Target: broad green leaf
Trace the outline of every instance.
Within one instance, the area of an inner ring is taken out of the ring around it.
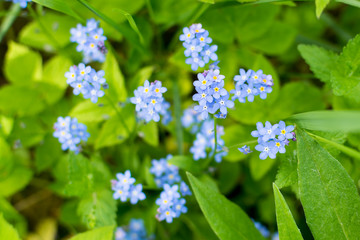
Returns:
[[[65,187],[64,193],[69,196],[78,196],[80,197],[87,193],[92,191],[94,185],[94,181],[93,170],[89,160],[80,154],[70,153],[68,157],[68,175],[67,184]]]
[[[156,122],[152,121],[150,122],[145,124],[140,127],[138,132],[139,136],[143,138],[144,141],[150,145],[157,147],[159,144],[159,135],[158,126]]]
[[[56,86],[63,90],[67,88],[69,86],[66,82],[65,72],[69,71],[69,69],[72,65],[72,61],[64,56],[59,55],[52,58],[49,61],[48,60],[44,66],[43,77],[43,82],[55,85]]]
[[[87,195],[81,199],[78,207],[77,212],[81,217],[83,223],[89,228],[94,228],[106,226],[115,224],[116,212],[116,203],[110,191],[105,189],[101,191],[92,193]]]
[[[144,84],[145,80],[151,79],[150,78],[154,70],[154,66],[148,66],[146,67],[145,67],[136,72],[135,76],[131,79],[129,90],[131,92],[132,92],[140,86]]]
[[[70,29],[75,27],[78,22],[73,18],[69,16],[48,11],[46,11],[44,15],[39,16],[37,20],[31,22],[24,27],[22,29],[19,35],[19,41],[23,44],[42,50],[49,52],[53,52],[62,48],[66,47],[70,42]],[[59,77],[64,77],[62,73]]]
[[[276,216],[279,235],[279,239],[286,240],[301,240],[303,239],[300,231],[298,228],[289,208],[284,198],[279,189],[276,185],[277,184],[273,183],[273,188],[275,200],[276,212]]]
[[[293,43],[295,39],[297,33],[295,28],[288,23],[281,21],[275,21],[269,30],[262,36],[253,40],[249,45],[269,55],[279,55],[284,53]]]
[[[296,144],[294,143],[290,143],[290,144],[286,149],[286,153],[284,154],[279,154],[278,158],[280,159],[280,163],[278,171],[276,176],[276,180],[275,183],[280,189],[286,187],[291,186],[295,193],[299,192],[298,191],[298,183],[297,162],[297,157]]]
[[[298,171],[299,181],[300,199],[303,206],[308,225],[312,232],[315,239],[357,239],[360,234],[360,198],[353,181],[339,162],[324,149],[313,139],[301,129],[297,129],[296,133],[297,137],[298,153]]]
[[[178,155],[179,156],[174,156],[174,157],[168,160],[168,163],[176,166],[183,170],[188,171],[193,173],[197,173],[201,171],[201,169],[198,162],[194,161],[191,157]]]
[[[9,145],[4,138],[0,137],[0,150],[1,148],[0,155],[0,181],[7,178],[11,173],[13,169],[14,165],[14,159],[12,155],[11,149]]]
[[[335,67],[338,56],[337,54],[333,52],[317,46],[315,45],[309,45],[301,44],[297,46],[302,57],[310,67],[311,70],[317,78],[326,83],[330,83],[331,77],[331,72]]]
[[[360,127],[359,123],[360,117],[360,111],[333,111],[330,110],[326,111],[316,111],[296,114],[288,118],[288,120],[294,122],[298,126],[305,129],[314,130],[335,132],[339,131],[352,132],[360,132]]]
[[[78,104],[73,108],[72,109],[69,114],[71,117],[75,117],[77,118],[79,122],[83,123],[92,122],[100,122],[104,120],[108,119],[113,115],[115,114],[115,110],[113,108],[109,103],[100,105],[92,103],[90,100],[86,100],[88,101],[83,101]]]
[[[33,80],[40,80],[42,77],[42,59],[40,54],[31,50],[25,46],[14,42],[10,42],[8,50],[5,57],[4,72],[6,76],[9,81],[15,84],[24,85],[30,84]],[[21,68],[21,71],[18,69]]]
[[[45,131],[44,131],[42,123],[37,119],[31,117],[27,117],[25,118],[17,118],[15,121],[13,130],[10,136],[9,137],[9,142],[17,142],[21,145],[19,146],[27,147],[31,147],[36,145],[42,141],[45,135]]]
[[[13,127],[14,121],[14,119],[10,117],[4,115],[0,115],[0,131],[6,136],[8,136],[10,134]]]
[[[339,150],[351,157],[352,157],[355,159],[360,160],[360,152],[357,151],[342,144],[322,137],[315,134],[309,133],[308,134],[321,143],[325,144],[324,148],[326,149],[329,148],[334,148]],[[329,150],[327,151],[330,153],[331,153]],[[332,154],[333,156],[336,154]]]
[[[103,227],[99,228],[89,231],[79,234],[78,234],[70,239],[72,240],[100,240],[98,239],[105,240],[113,240],[114,226],[105,226],[107,227]]]
[[[41,172],[46,169],[47,169],[55,164],[54,163],[58,160],[59,156],[61,156],[62,151],[58,142],[58,139],[57,139],[51,135],[53,134],[47,134],[49,135],[45,136],[44,141],[37,146],[35,152],[35,165],[38,172]]]
[[[3,215],[4,218],[11,223],[12,223],[18,232],[20,236],[25,235],[25,234],[27,230],[27,224],[26,220],[13,206],[13,205],[4,198],[0,197],[0,211]]]
[[[20,238],[16,230],[8,223],[7,223],[2,214],[0,214],[0,239],[13,240],[20,240]]]
[[[355,38],[351,39],[348,43],[344,48],[338,59],[337,63],[335,67],[331,73],[331,79],[333,90],[335,95],[342,96],[340,95],[345,95],[350,92],[359,85],[360,81],[360,35],[357,35]]]
[[[328,4],[329,4],[330,0],[315,0],[316,10],[316,15],[319,19],[320,17],[320,16],[323,11]]]
[[[45,105],[40,92],[36,89],[31,87],[10,85],[6,85],[0,89],[0,108],[4,113],[13,114],[17,114],[20,116],[26,116],[35,115],[41,112],[45,107]]]
[[[120,101],[125,101],[127,97],[127,93],[124,81],[124,77],[121,72],[118,64],[113,52],[109,51],[106,56],[106,58],[105,62],[103,66],[103,70],[105,71],[105,76],[106,82],[109,86],[109,87],[105,92],[106,96],[103,97],[109,97],[114,103],[115,104]]]
[[[243,210],[238,206],[227,199],[222,195],[214,190],[207,184],[201,182],[191,174],[187,172],[187,175],[194,193],[199,205],[211,227],[218,237],[223,240],[231,240],[235,239],[239,240],[244,239],[250,240],[253,239],[255,240],[264,239],[263,237],[255,227],[253,223]]]
[[[135,125],[135,119],[134,110],[132,106],[128,105],[122,109],[122,111],[115,115],[104,123],[96,140],[95,144],[95,148],[98,149],[103,147],[107,147],[122,143],[128,138]]]
[[[32,179],[32,175],[33,175],[32,171],[25,167],[19,166],[15,166],[13,171],[12,172],[7,178],[0,181],[0,186],[1,192],[0,190],[0,195],[6,197],[10,196],[24,188],[30,181]]]
[[[239,177],[241,176],[242,168],[241,170],[241,165],[238,163],[224,162],[223,161],[219,167],[219,175],[218,180],[219,188],[222,194],[226,194],[231,192],[238,185]]]

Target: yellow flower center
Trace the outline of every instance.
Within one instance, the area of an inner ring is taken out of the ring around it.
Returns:
[[[206,97],[206,94],[204,93],[203,92],[201,96],[203,97],[201,98],[204,98]]]
[[[155,91],[157,93],[160,91],[159,88],[156,88]]]
[[[213,76],[213,79],[216,80],[217,80],[217,76]]]
[[[155,104],[157,102],[155,101],[157,100],[153,99],[151,100],[152,104]]]
[[[202,83],[204,85],[208,82],[205,80],[203,80]]]
[[[97,39],[99,38],[98,35],[95,35],[94,38]]]
[[[75,76],[75,74],[71,74],[71,77],[74,78]]]
[[[260,91],[264,91],[264,87],[260,87]]]
[[[191,35],[189,32],[187,35],[188,39]]]
[[[85,71],[81,71],[80,74],[83,75],[85,74]]]
[[[265,79],[263,79],[263,82],[266,83],[268,81]]]
[[[83,86],[80,84],[78,84],[77,87],[80,88]]]
[[[285,130],[281,130],[281,134],[285,134],[287,132]]]
[[[204,41],[204,38],[202,37],[201,36],[200,41]]]
[[[90,43],[90,47],[93,48],[96,46],[92,43],[91,45]]]
[[[165,211],[167,212],[165,213],[167,216],[171,214],[170,213],[169,211]]]
[[[219,90],[218,86],[217,88],[216,86],[214,89],[215,92],[218,92]]]
[[[255,80],[259,78],[258,77],[256,74],[254,77]]]
[[[276,144],[277,147],[280,147],[281,144],[278,142]]]
[[[150,90],[147,88],[145,88],[144,91],[146,93]]]

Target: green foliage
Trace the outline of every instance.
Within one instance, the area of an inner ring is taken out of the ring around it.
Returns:
[[[256,229],[249,217],[245,214],[241,208],[227,199],[219,193],[212,189],[211,185],[201,182],[191,174],[187,172],[187,175],[196,198],[202,210],[210,225],[218,237],[223,240],[232,239],[264,239]]]
[[[20,240],[20,238],[18,234],[14,228],[8,223],[5,220],[2,214],[0,214],[0,230],[1,228],[0,235],[0,239],[15,240]]]
[[[275,199],[276,211],[277,222],[279,235],[279,239],[286,240],[301,240],[303,239],[299,229],[298,228],[294,220],[290,210],[284,198],[276,184],[274,182],[273,187],[274,195]]]
[[[302,130],[297,129],[298,153],[298,166],[300,198],[302,204],[305,212],[307,222],[313,234],[316,239],[326,239],[330,236],[337,239],[356,239],[360,232],[358,227],[360,223],[360,199],[356,188],[353,181],[338,161],[325,150],[314,140]]]
[[[109,226],[105,227],[99,228],[83,233],[79,234],[72,238],[70,239],[73,240],[96,240],[100,239],[107,240],[112,240],[113,238],[113,234],[114,226]]]

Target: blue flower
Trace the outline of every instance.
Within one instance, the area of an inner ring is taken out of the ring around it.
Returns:
[[[135,179],[131,177],[131,173],[128,169],[124,174],[120,173],[116,174],[117,180],[113,180],[111,181],[112,185],[112,190],[114,191],[113,196],[115,200],[119,199],[123,202],[127,202],[130,198],[130,204],[135,204],[139,201],[143,201],[146,197],[144,193],[142,191],[142,184],[138,184],[136,185],[134,184],[136,180]]]
[[[99,22],[94,19],[87,20],[86,26],[82,26],[81,24],[77,24],[76,28],[72,28],[70,31],[71,35],[70,41],[78,44],[76,48],[77,52],[83,52],[84,57],[83,60],[86,64],[92,61],[105,62],[105,57],[106,49],[104,43],[107,38],[103,34],[103,29],[98,27]]]
[[[265,122],[265,127],[260,130],[260,134],[262,135],[262,141],[268,141],[270,139],[274,139],[277,132],[278,126],[278,124],[270,125],[272,124],[268,121]]]
[[[90,99],[94,103],[98,102],[98,98],[104,96],[104,91],[100,89],[105,87],[106,81],[103,77],[106,73],[102,70],[97,72],[89,66],[87,66],[83,63],[81,63],[77,66],[71,66],[69,72],[64,73],[66,78],[67,78],[67,82],[70,86],[74,88],[73,92],[75,96],[76,95],[83,94],[84,99]]]
[[[270,236],[270,233],[268,229],[260,223],[255,221],[252,219],[254,223],[255,226],[264,237],[267,238]]]
[[[169,111],[170,104],[164,100],[163,94],[168,90],[162,86],[161,82],[157,80],[151,83],[147,79],[144,83],[144,86],[139,86],[138,89],[134,90],[134,97],[130,98],[130,101],[134,104],[136,104],[137,115],[139,119],[143,119],[147,122],[153,120],[156,122],[160,121],[160,114],[165,118],[164,124],[167,124],[171,119],[171,115]]]
[[[181,213],[186,213],[187,209],[184,205],[186,201],[182,198],[180,198],[180,195],[178,191],[178,187],[177,185],[173,186],[170,186],[166,184],[164,186],[164,191],[161,192],[160,196],[161,197],[156,200],[156,204],[159,206],[157,210],[158,214],[157,213],[156,217],[159,221],[166,220],[167,223],[171,223],[173,220],[173,218],[177,218],[180,217]]]
[[[276,156],[275,142],[273,141],[267,141],[269,142],[264,142],[259,144],[256,146],[255,147],[256,150],[261,152],[260,155],[260,159],[264,160],[265,159],[268,157],[271,157],[269,158],[274,159]]]
[[[177,166],[169,164],[168,162],[173,156],[169,154],[165,159],[156,160],[152,160],[152,165],[149,172],[155,175],[155,181],[158,187],[162,187],[165,185],[163,184],[168,184],[172,185],[173,184],[181,181],[181,178],[179,174],[179,170]]]
[[[144,223],[145,222],[141,219],[131,219],[129,225],[127,226],[120,227],[116,228],[115,235],[115,240],[143,240],[152,239],[148,237],[147,236],[147,232]]]
[[[54,137],[58,138],[60,143],[62,144],[61,147],[64,151],[68,149],[75,152],[76,153],[80,152],[81,148],[78,144],[82,141],[87,141],[90,135],[87,131],[87,127],[83,124],[82,123],[78,123],[76,118],[71,119],[70,117],[59,117],[54,125],[55,132],[53,134]]]
[[[215,112],[219,109],[222,114],[226,115],[227,113],[227,108],[233,108],[234,106],[234,102],[230,100],[228,100],[229,96],[228,94],[224,96],[223,96],[216,100],[215,104],[214,105],[213,111]]]
[[[192,195],[192,193],[189,187],[186,183],[182,181],[180,184],[180,191],[182,196]]]
[[[211,60],[216,61],[218,57],[215,52],[217,51],[217,45],[208,45],[213,41],[209,36],[209,32],[202,28],[202,24],[192,24],[189,29],[188,27],[183,28],[183,35],[182,33],[179,38],[181,42],[182,40],[185,48],[184,54],[187,58],[185,62],[190,65],[192,70],[196,71],[200,67],[204,67],[206,63],[207,63]]]
[[[285,153],[286,151],[285,146],[285,142],[283,141],[278,140],[274,140],[275,144],[273,152],[277,153],[277,152],[281,153]]]
[[[33,1],[31,0],[11,0],[14,2],[12,3],[19,4],[22,8],[26,8],[27,7],[27,3]]]
[[[238,150],[246,155],[247,154],[252,152],[250,149],[250,147],[246,145],[242,146],[244,147],[238,148]]]
[[[278,127],[276,134],[280,135],[278,137],[279,140],[284,141],[286,139],[293,139],[294,137],[293,133],[291,132],[294,130],[294,126],[290,125],[291,126],[286,126],[284,121],[280,121]]]
[[[234,77],[235,85],[235,90],[229,91],[233,94],[232,101],[237,99],[242,103],[246,102],[245,98],[247,98],[249,102],[253,102],[255,96],[260,95],[260,99],[266,99],[268,93],[272,92],[273,81],[271,75],[265,75],[262,70],[254,71],[250,69],[247,72],[243,69],[239,69],[240,76],[239,74]]]

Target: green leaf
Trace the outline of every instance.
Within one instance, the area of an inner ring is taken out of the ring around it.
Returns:
[[[2,214],[0,214],[0,230],[1,228],[0,235],[0,239],[13,240],[20,240],[20,238],[16,230],[8,223],[7,223]]]
[[[59,158],[60,154],[61,155],[62,151],[58,142],[58,139],[54,138],[52,134],[48,134],[44,139],[44,141],[37,146],[35,152],[35,165],[38,172],[42,172],[43,170],[47,169],[53,165]]]
[[[279,21],[275,21],[269,30],[262,36],[253,40],[249,45],[269,55],[278,55],[282,54],[291,47],[295,39],[297,33],[294,27],[288,23],[283,22]]]
[[[298,228],[289,208],[283,196],[278,188],[274,182],[273,184],[273,188],[275,200],[276,212],[276,216],[279,235],[279,239],[286,240],[301,240],[303,239],[300,231]]]
[[[318,78],[323,82],[330,83],[331,77],[331,72],[334,68],[336,64],[338,58],[337,54],[333,52],[317,46],[315,45],[307,45],[301,44],[297,46],[302,57],[310,67],[311,70],[315,75]]]
[[[15,84],[26,85],[30,83],[35,80],[40,80],[42,77],[42,59],[40,54],[36,52],[31,51],[30,49],[25,46],[18,44],[14,42],[10,42],[8,50],[5,57],[4,71],[5,75],[9,81]],[[21,71],[18,69],[21,68]]]
[[[331,73],[331,80],[334,94],[340,96],[345,95],[352,92],[359,85],[360,81],[360,35],[357,35],[355,38],[351,39],[348,43],[344,48],[338,59],[337,63],[335,67]],[[356,94],[358,95],[359,90]]]
[[[92,103],[90,100],[86,100],[81,102],[71,109],[69,116],[77,118],[79,122],[83,123],[94,122],[100,122],[104,120],[108,119],[113,115],[115,114],[115,110],[113,108],[110,104],[105,104],[107,105],[100,106],[97,104]]]
[[[292,116],[288,118],[288,120],[294,122],[297,126],[305,129],[314,130],[334,132],[336,131],[355,132],[360,132],[360,127],[359,123],[360,115],[360,111],[333,111],[329,110],[327,111],[316,111],[297,114]]]
[[[231,240],[235,239],[239,240],[243,239],[252,240],[250,239],[259,240],[264,238],[255,227],[253,223],[243,210],[238,206],[227,199],[222,195],[214,190],[207,184],[201,182],[190,173],[187,172],[187,175],[199,205],[211,227],[218,237],[223,240]]]
[[[144,141],[150,145],[157,147],[159,144],[159,135],[158,126],[156,122],[152,121],[150,122],[145,124],[140,127],[138,133],[143,139]]]
[[[77,18],[78,20],[82,20],[82,18],[75,12],[74,12],[68,4],[66,0],[32,0],[35,2],[39,4],[52,9],[66,14],[73,17]]]
[[[8,136],[10,134],[13,127],[14,121],[14,119],[10,117],[2,115],[0,115],[0,129],[2,133],[6,136]]]
[[[11,114],[17,114],[20,116],[26,116],[35,115],[39,113],[44,109],[45,105],[40,92],[35,88],[23,86],[7,85],[0,89],[0,108],[4,113]]]
[[[320,16],[323,11],[330,1],[331,0],[315,0],[316,10],[316,15],[319,19],[320,17]]]
[[[296,145],[295,143],[291,143],[286,149],[286,153],[284,154],[280,154],[278,158],[280,159],[280,165],[277,173],[276,178],[275,184],[280,188],[291,186],[293,190],[294,190],[296,194],[298,191],[298,183],[297,162],[297,155],[295,147]]]
[[[124,142],[129,136],[130,132],[135,126],[135,119],[134,110],[131,105],[126,105],[119,114],[114,115],[111,119],[107,120],[102,127],[98,136],[95,143],[95,148],[98,149],[105,147],[112,146]]]
[[[100,240],[98,239],[105,240],[113,240],[114,226],[105,226],[107,227],[98,228],[84,233],[78,234],[75,236],[70,239],[72,240]]]
[[[83,223],[89,228],[94,228],[106,226],[115,224],[116,212],[116,203],[113,198],[112,193],[108,190],[104,189],[104,190],[98,192],[94,192],[81,199],[78,207],[77,212],[81,217]]]
[[[88,159],[84,157],[84,156],[80,154],[70,153],[68,157],[68,179],[67,184],[65,187],[64,193],[69,196],[78,196],[80,197],[87,193],[92,192],[94,184],[94,179],[92,167]]]
[[[136,23],[131,14],[123,10],[117,8],[113,9],[117,12],[119,12],[123,15],[125,16],[129,23],[131,27],[136,33],[138,36],[141,43],[144,44],[144,39]]]
[[[106,56],[106,59],[102,69],[106,72],[104,77],[109,87],[105,92],[106,95],[111,98],[112,101],[116,103],[119,101],[125,101],[127,97],[127,93],[124,81],[124,78],[121,72],[118,64],[113,52],[109,51]]]
[[[40,50],[44,50],[48,52],[53,52],[58,49],[65,48],[70,42],[70,29],[76,26],[76,24],[79,22],[72,17],[60,14],[54,12],[46,11],[46,14],[38,16],[38,19],[31,22],[21,29],[19,36],[19,40],[21,43]],[[64,78],[64,74],[58,76]]]
[[[188,171],[194,173],[198,173],[202,170],[201,169],[198,163],[192,159],[192,157],[187,156],[183,156],[177,155],[179,156],[174,156],[174,157],[168,160],[168,163],[172,164],[186,171]]]
[[[11,223],[12,223],[18,232],[20,236],[25,235],[25,234],[27,231],[27,223],[25,218],[14,208],[12,204],[5,199],[1,197],[0,198],[0,211],[3,215],[4,218]]]
[[[303,206],[307,222],[312,232],[315,239],[356,239],[360,234],[360,200],[358,192],[353,181],[339,162],[325,150],[314,140],[302,130],[298,129],[296,132],[297,137],[298,155],[298,171],[299,179],[300,199]]]
[[[24,188],[30,181],[32,178],[32,171],[25,167],[20,166],[16,166],[10,175],[5,179],[1,181],[0,182],[0,186],[1,192],[0,190],[0,195],[6,197],[10,196]]]

